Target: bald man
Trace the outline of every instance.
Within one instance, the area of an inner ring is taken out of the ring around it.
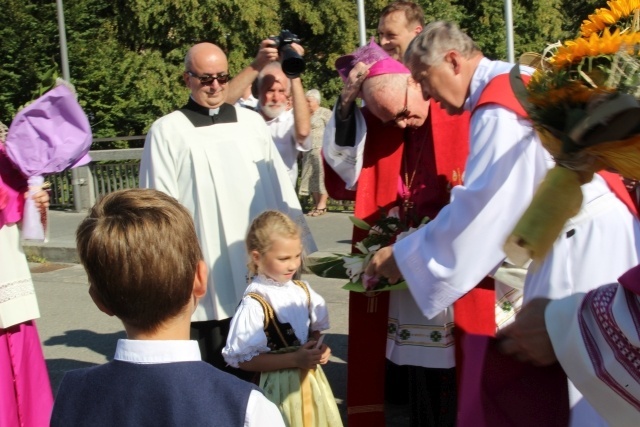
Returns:
[[[208,289],[205,297],[201,299],[192,317],[191,337],[199,341],[203,360],[235,374],[240,374],[227,367],[220,353],[226,342],[231,317],[246,288],[247,273],[244,238],[252,219],[264,210],[273,209],[286,213],[302,227],[305,250],[310,254],[317,249],[307,226],[298,200],[284,164],[275,147],[270,133],[263,118],[256,112],[227,103],[227,90],[229,77],[227,57],[219,47],[210,43],[200,43],[191,47],[185,57],[183,79],[191,94],[186,106],[155,121],[146,138],[140,170],[140,187],[154,188],[173,196],[191,212],[208,269]]]

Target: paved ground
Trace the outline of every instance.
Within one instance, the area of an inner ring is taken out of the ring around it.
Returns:
[[[77,225],[85,215],[67,212],[51,211],[50,216],[50,241],[43,245],[32,245],[25,247],[25,251],[48,262],[40,264],[35,263],[31,265],[42,316],[37,323],[54,391],[67,370],[105,363],[112,358],[117,339],[125,336],[122,326],[117,319],[108,317],[97,310],[90,300],[87,291],[87,278],[81,266],[73,263],[77,260],[74,245],[74,233]],[[332,327],[324,341],[332,348],[332,359],[325,369],[344,419],[346,420],[346,407],[344,400],[346,396],[347,346],[348,323],[347,318],[348,294],[340,288],[344,280],[325,279],[307,274],[304,278],[327,300]],[[315,256],[336,252],[345,254],[350,248],[351,224],[348,218],[349,213],[328,213],[322,216],[308,219],[308,223],[320,250]],[[387,412],[387,426],[396,427],[408,425],[408,412],[406,406],[389,406]]]

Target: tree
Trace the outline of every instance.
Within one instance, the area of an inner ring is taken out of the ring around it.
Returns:
[[[71,79],[76,87],[80,102],[88,114],[95,138],[144,134],[155,119],[183,105],[188,93],[181,79],[184,55],[191,44],[208,40],[219,45],[228,55],[230,73],[235,74],[252,61],[261,40],[287,28],[301,37],[307,68],[302,77],[305,88],[318,88],[323,95],[323,104],[331,107],[343,86],[334,68],[335,59],[358,47],[358,20],[355,0],[144,0],[64,0]],[[51,0],[3,0],[3,12],[0,16],[0,122],[9,123],[19,108],[37,95],[51,71],[59,68],[60,54],[55,2]],[[513,0],[516,55],[530,50],[540,52],[547,44],[576,35],[582,19],[596,7],[604,7],[607,1],[579,0]],[[506,58],[503,0],[417,0],[425,12],[427,22],[437,19],[456,21],[470,34],[489,58]],[[376,35],[379,13],[390,0],[371,0],[366,2],[366,32],[368,37]]]

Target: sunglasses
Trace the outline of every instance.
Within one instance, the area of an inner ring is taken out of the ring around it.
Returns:
[[[208,86],[212,84],[216,79],[220,85],[222,85],[228,82],[230,78],[230,75],[226,73],[221,73],[216,76],[207,74],[199,76],[194,73],[190,71],[185,71],[189,76],[199,80],[201,85]]]

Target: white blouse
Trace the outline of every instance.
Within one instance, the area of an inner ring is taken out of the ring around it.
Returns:
[[[270,351],[264,331],[264,311],[259,302],[246,295],[252,292],[259,294],[271,305],[278,320],[282,323],[290,323],[300,343],[307,343],[309,336],[309,331],[321,331],[329,329],[328,311],[324,299],[311,288],[309,284],[305,281],[310,294],[310,309],[305,291],[291,281],[284,283],[277,282],[263,275],[257,275],[248,286],[232,320],[226,345],[222,352],[226,362],[231,366],[238,367],[239,363],[251,360],[256,355]]]

